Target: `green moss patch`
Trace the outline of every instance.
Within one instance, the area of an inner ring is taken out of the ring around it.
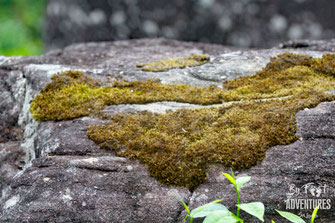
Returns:
[[[182,68],[197,66],[198,66],[202,65],[206,63],[211,59],[207,56],[202,54],[196,54],[194,55],[189,57],[181,58],[178,57],[174,58],[169,58],[149,63],[139,64],[137,64],[137,67],[142,69],[140,70],[144,71],[157,72],[166,71],[171,69]]]
[[[147,112],[136,114],[120,114],[111,116],[109,121],[101,125],[89,126],[87,133],[88,137],[105,149],[112,149],[120,156],[125,156],[138,159],[147,165],[151,174],[162,183],[183,186],[194,189],[206,180],[206,168],[209,163],[220,163],[236,169],[242,169],[251,167],[264,158],[266,149],[274,145],[291,143],[296,140],[295,134],[296,130],[295,113],[306,107],[313,107],[322,101],[334,99],[334,97],[327,97],[320,92],[310,91],[304,91],[287,100],[279,100],[248,102],[232,105],[228,107],[182,110],[161,115]]]
[[[131,104],[141,104],[162,101],[173,101],[207,105],[223,102],[223,90],[219,90],[212,86],[206,88],[186,85],[162,84],[157,80],[150,79],[146,81],[114,81],[105,85],[86,76],[84,73],[76,71],[68,71],[66,72],[57,74],[52,77],[52,82],[47,85],[36,98],[32,101],[30,110],[34,118],[41,121],[52,120],[58,121],[67,120],[89,115],[100,110],[106,105]]]
[[[106,120],[105,124],[89,126],[87,133],[88,137],[105,149],[112,149],[120,156],[125,156],[138,159],[146,165],[153,176],[161,183],[188,187],[192,190],[206,180],[206,169],[209,163],[218,163],[237,169],[249,168],[264,159],[266,149],[272,146],[291,143],[295,141],[296,123],[295,115],[299,110],[316,106],[319,102],[335,100],[335,96],[323,93],[328,90],[335,89],[335,57],[331,54],[326,54],[321,58],[315,59],[308,56],[286,53],[271,59],[266,67],[254,75],[243,77],[223,83],[223,89],[215,87],[199,87],[184,85],[162,84],[154,80],[128,82],[120,81],[105,84],[91,79],[81,72],[70,71],[55,75],[52,80],[32,102],[31,108],[34,118],[41,120],[64,120],[94,114],[106,105],[113,104],[136,103],[146,103],[158,101],[175,101],[199,104],[211,104],[235,101],[230,105],[207,108],[170,111],[165,114],[156,114],[148,112],[144,112],[133,114],[120,114],[105,116]]]

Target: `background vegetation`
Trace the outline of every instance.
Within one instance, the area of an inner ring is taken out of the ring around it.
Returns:
[[[43,47],[41,29],[42,31],[43,18],[46,2],[45,0],[0,0],[0,55],[12,56],[13,55],[40,55],[43,51]]]

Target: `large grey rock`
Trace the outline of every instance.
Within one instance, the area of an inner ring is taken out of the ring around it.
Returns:
[[[159,185],[150,175],[143,164],[123,158],[116,157],[111,155],[97,157],[91,156],[54,156],[34,160],[32,167],[28,169],[19,177],[13,180],[8,196],[2,207],[2,213],[1,222],[38,222],[42,221],[53,222],[152,222],[156,221],[163,222],[173,222],[179,215],[181,208],[178,199],[188,197],[189,193],[186,189],[169,187]]]
[[[306,49],[238,50],[216,45],[189,43],[159,39],[136,40],[98,43],[78,44],[37,57],[0,58],[0,68],[2,80],[11,80],[5,88],[1,88],[0,98],[9,98],[3,105],[3,114],[13,119],[2,118],[3,123],[10,128],[13,126],[23,130],[22,138],[4,138],[4,142],[0,147],[0,154],[18,154],[16,155],[0,155],[0,187],[2,194],[0,201],[0,222],[181,222],[186,213],[178,199],[183,199],[193,208],[210,201],[223,197],[225,204],[234,211],[235,196],[229,183],[222,176],[223,167],[213,165],[208,172],[208,181],[192,192],[185,188],[161,185],[151,176],[144,165],[135,160],[118,157],[111,151],[102,150],[86,137],[86,129],[88,125],[103,122],[96,117],[85,117],[67,121],[53,122],[38,122],[33,119],[29,110],[30,102],[49,81],[52,74],[69,69],[83,70],[95,78],[103,80],[109,77],[116,79],[141,80],[152,78],[159,78],[165,83],[185,83],[193,85],[207,86],[244,75],[251,75],[264,66],[271,57],[283,52],[305,53],[319,58],[324,52],[324,42],[318,42],[312,50]],[[273,147],[268,150],[266,157],[262,163],[248,170],[237,173],[238,176],[249,175],[253,178],[241,192],[243,202],[260,201],[265,202],[267,219],[273,218],[277,222],[281,222],[274,213],[274,208],[284,210],[290,184],[298,187],[311,182],[317,186],[326,185],[330,188],[334,188],[334,150],[335,146],[334,133],[334,102],[323,103],[313,109],[301,111],[297,114],[298,134],[300,140],[290,145]],[[184,69],[177,69],[159,73],[144,72],[136,68],[136,64],[168,57],[188,56],[194,53],[205,53],[211,56],[211,61],[206,65]],[[107,106],[104,111],[112,113],[147,110],[158,112],[164,112],[168,109],[195,107],[186,103],[166,102],[160,102],[144,105],[129,105]],[[334,222],[334,214],[335,196],[328,194],[322,194],[322,198],[331,199],[332,209],[320,211],[320,222]],[[26,165],[20,170],[24,152]],[[255,222],[252,218],[246,222]],[[310,193],[307,198],[313,198]],[[305,200],[307,195],[301,195]]]
[[[168,2],[151,0],[110,0],[106,1],[102,0],[91,1],[87,0],[49,0],[46,12],[46,22],[44,32],[45,45],[47,49],[61,48],[75,42],[100,41],[155,37],[162,37],[190,41],[218,43],[243,47],[271,47],[281,42],[293,39],[321,39],[334,38],[334,18],[333,9],[335,5],[334,1],[324,0],[315,1],[311,0],[285,0],[275,1],[245,0],[241,1],[221,0],[198,0],[186,1],[172,0]]]
[[[20,146],[20,142],[16,141],[11,141],[4,143],[0,143],[0,186],[1,196],[4,196],[8,188],[11,183],[13,178],[18,172],[22,170],[22,168],[24,165],[24,153]]]
[[[21,130],[18,124],[18,118],[22,108],[25,91],[24,90],[25,80],[23,77],[22,71],[8,70],[0,70],[0,87],[1,91],[0,100],[0,110],[2,111],[0,115],[0,126],[1,130],[0,135],[0,143],[2,143],[11,140],[18,140],[21,136]]]

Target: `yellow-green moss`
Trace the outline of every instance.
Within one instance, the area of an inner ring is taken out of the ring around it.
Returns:
[[[324,54],[322,58],[320,60],[319,58],[313,59],[313,62],[311,66],[316,72],[327,74],[332,76],[335,77],[335,54],[327,53],[328,54]]]
[[[41,92],[31,103],[30,111],[35,119],[43,121],[50,120],[62,120],[71,119],[87,115],[89,115],[92,109],[103,109],[104,104],[99,104],[100,100],[96,100],[103,97],[97,93],[102,90],[100,87],[101,83],[88,77],[81,72],[77,71],[68,71],[61,73],[52,76],[52,82],[47,84]]]
[[[239,169],[249,168],[264,158],[266,149],[274,145],[291,143],[296,140],[295,134],[296,126],[295,113],[306,107],[312,107],[325,100],[334,100],[335,97],[326,96],[319,92],[311,90],[306,90],[288,99],[282,100],[258,101],[250,101],[243,103],[237,103],[228,107],[182,110],[165,114],[155,114],[147,112],[136,114],[119,114],[111,116],[109,121],[101,125],[95,125],[88,127],[87,136],[103,148],[115,150],[118,156],[125,156],[138,159],[146,164],[151,174],[162,183],[183,186],[194,189],[206,179],[206,168],[209,163],[220,163],[228,167]]]
[[[213,87],[206,88],[186,85],[162,84],[159,81],[150,79],[146,81],[134,81],[130,82],[124,81],[113,81],[113,87],[107,86],[103,86],[100,82],[95,82],[84,74],[76,71],[67,71],[67,72],[54,75],[52,78],[53,81],[46,86],[36,98],[32,101],[30,110],[34,118],[41,121],[52,120],[58,121],[72,119],[89,115],[102,109],[105,105],[130,104],[141,104],[162,101],[173,101],[207,105],[208,104],[220,103],[223,101],[222,96],[222,92]],[[74,73],[79,76],[73,76]]]
[[[157,72],[166,71],[171,69],[182,68],[197,66],[202,65],[206,63],[210,60],[210,57],[202,54],[196,54],[194,55],[189,57],[181,58],[169,58],[149,63],[139,64],[135,65],[143,71]]]
[[[223,83],[224,89],[213,87],[199,87],[180,84],[161,84],[158,80],[136,81],[129,82],[125,81],[113,81],[113,87],[108,86],[104,86],[99,82],[91,79],[81,72],[75,71],[69,71],[54,75],[51,81],[31,103],[31,111],[35,119],[43,121],[48,120],[66,120],[89,115],[93,112],[101,110],[105,105],[130,103],[133,104],[140,104],[161,101],[174,101],[205,105],[233,101],[279,97],[289,96],[305,89],[310,89],[321,90],[334,88],[333,76],[320,73],[316,73],[310,64],[324,63],[323,60],[317,59],[309,64],[303,63],[297,63],[293,67],[281,62],[286,69],[280,70],[272,68],[276,66],[277,61],[287,61],[286,57],[290,58],[291,61],[294,55],[301,61],[301,55],[288,54],[284,54],[273,59],[266,68],[252,76],[243,77]]]
[[[157,101],[175,101],[202,104],[209,104],[236,101],[240,101],[228,106],[172,111],[162,114],[155,114],[148,112],[133,114],[118,114],[106,117],[110,119],[103,124],[88,126],[87,136],[105,149],[112,149],[120,156],[125,156],[138,159],[146,164],[151,174],[162,183],[183,186],[193,189],[206,180],[206,169],[209,163],[220,163],[226,166],[238,169],[249,168],[263,159],[267,148],[274,145],[291,143],[296,140],[295,134],[296,128],[295,112],[308,107],[313,107],[323,101],[335,100],[335,96],[323,93],[328,90],[335,89],[335,56],[327,54],[320,58],[315,59],[308,56],[286,53],[271,59],[266,67],[252,76],[242,77],[235,80],[224,82],[222,89],[211,86],[206,88],[184,85],[162,84],[154,80],[128,82],[124,81],[113,82],[113,87],[106,86],[99,82],[91,79],[82,73],[71,71],[55,75],[51,81],[32,102],[31,108],[34,118],[41,120],[65,120],[92,114],[109,104],[138,103],[145,103]]]

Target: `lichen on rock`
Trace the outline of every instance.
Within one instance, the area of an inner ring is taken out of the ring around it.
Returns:
[[[160,114],[145,112],[134,114],[117,114],[104,117],[108,119],[104,124],[88,126],[87,136],[103,148],[114,150],[117,155],[138,159],[146,165],[153,176],[162,183],[187,187],[193,189],[206,180],[206,169],[209,163],[220,163],[226,166],[241,169],[248,168],[258,163],[264,158],[267,148],[275,145],[291,143],[296,140],[296,124],[295,113],[305,108],[313,107],[321,102],[335,100],[335,95],[323,93],[328,90],[335,89],[334,66],[335,57],[330,54],[326,54],[321,58],[312,58],[306,55],[301,55],[286,53],[273,58],[266,67],[252,76],[243,77],[223,83],[223,89],[212,87],[199,87],[184,85],[162,84],[154,80],[128,82],[124,81],[112,82],[113,86],[109,86],[91,79],[84,74],[71,71],[55,75],[52,83],[48,84],[32,102],[31,108],[34,118],[41,120],[59,120],[70,119],[91,114],[109,104],[138,103],[147,103],[157,101],[175,101],[199,104],[209,104],[236,101],[234,104],[217,107],[194,109],[183,109]]]
[[[203,65],[203,64],[207,63],[210,59],[210,57],[206,55],[202,54],[195,54],[189,57],[180,58],[182,57],[169,58],[152,62],[150,63],[138,64],[136,65],[139,69],[140,67],[142,71],[156,72],[159,72],[166,71],[171,69],[182,68],[197,66]]]

